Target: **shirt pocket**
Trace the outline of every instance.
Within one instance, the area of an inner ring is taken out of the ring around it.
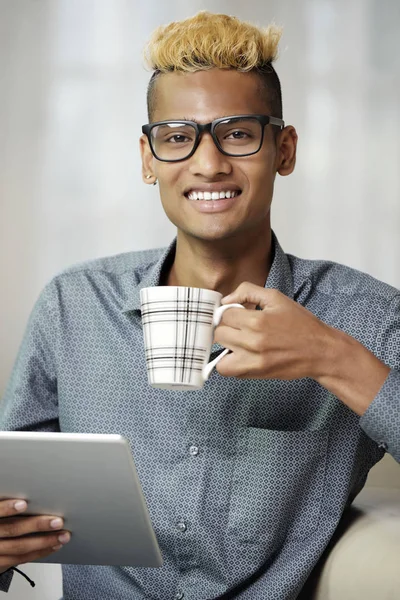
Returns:
[[[325,467],[329,434],[328,430],[309,430],[283,431],[244,427],[240,429],[232,480],[228,522],[228,536],[241,544],[266,544],[276,546],[285,538],[304,539],[318,528],[324,489]]]

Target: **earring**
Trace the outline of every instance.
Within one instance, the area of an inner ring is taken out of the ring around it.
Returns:
[[[152,175],[146,175],[146,179],[148,179],[152,178]],[[153,184],[154,185],[158,184],[157,183],[157,178],[156,178]]]

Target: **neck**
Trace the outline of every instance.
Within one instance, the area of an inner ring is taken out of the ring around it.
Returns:
[[[178,231],[175,257],[174,262],[167,277],[166,285],[195,287],[214,290],[226,295],[232,292],[244,281],[250,282],[263,287],[268,276],[272,260],[271,228],[267,228],[253,236],[241,238],[237,237],[218,241],[205,241],[189,237],[182,232]]]

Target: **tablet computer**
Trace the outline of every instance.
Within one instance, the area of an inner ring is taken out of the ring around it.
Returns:
[[[71,532],[71,541],[61,549],[36,562],[102,565],[114,565],[152,567],[161,566],[163,562],[136,470],[128,441],[120,435],[101,434],[20,432],[0,432],[0,499],[19,498],[28,500],[28,508],[22,515],[48,514],[64,517],[64,528]]]

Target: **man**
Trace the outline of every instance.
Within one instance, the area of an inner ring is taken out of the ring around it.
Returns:
[[[158,183],[164,211],[177,228],[177,239],[164,251],[143,251],[94,261],[66,271],[47,285],[33,312],[2,409],[2,428],[124,434],[131,442],[149,510],[165,562],[161,569],[144,569],[63,565],[64,600],[103,598],[208,600],[214,598],[295,600],[332,536],[344,510],[364,486],[369,469],[388,451],[400,462],[400,295],[396,289],[352,269],[329,262],[303,260],[284,253],[271,229],[270,211],[276,174],[289,175],[295,168],[297,135],[294,127],[283,125],[279,80],[273,67],[280,31],[270,26],[265,32],[231,17],[204,12],[156,31],[147,50],[154,72],[148,91],[149,122],[140,140],[144,183]],[[140,316],[139,289],[157,284],[202,287],[221,291],[226,301],[244,303],[249,310],[227,310],[215,334],[216,349],[223,345],[231,349],[202,390],[185,394],[149,388],[146,377]],[[0,503],[0,571],[47,554],[58,542],[45,517],[22,521],[9,503]],[[17,545],[14,537],[45,529],[46,533]],[[3,575],[3,588],[9,585],[10,571]],[[4,523],[13,518],[12,536]]]

